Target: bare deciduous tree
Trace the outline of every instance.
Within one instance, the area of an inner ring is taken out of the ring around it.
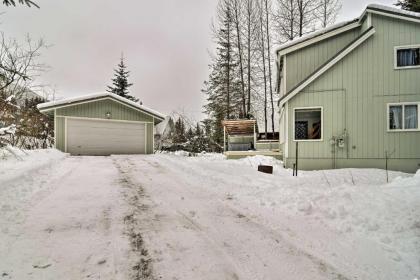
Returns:
[[[276,0],[276,7],[273,13],[276,31],[278,37],[277,41],[281,43],[282,42],[292,40],[296,37],[297,34],[295,29],[297,20],[297,9],[296,0]]]
[[[28,36],[24,45],[19,44],[15,39],[6,39],[3,33],[1,34],[0,43],[0,92],[7,98],[12,95],[14,95],[16,99],[24,91],[31,86],[34,78],[47,68],[45,65],[38,62],[38,59],[42,48],[46,47],[46,46],[42,39],[35,42]]]
[[[322,27],[326,27],[329,25],[334,23],[340,10],[342,6],[341,0],[318,0],[320,1],[319,6],[316,13],[317,17],[318,17]]]
[[[19,1],[13,0],[3,0],[3,4],[7,6],[16,6],[16,2],[20,4],[23,4],[28,6],[29,7],[35,6],[35,7],[39,8],[39,6],[34,2],[30,0],[17,0]]]
[[[297,0],[297,14],[298,22],[297,20],[298,26],[298,36],[300,37],[307,33],[308,33],[315,30],[316,26],[315,19],[316,19],[315,14],[319,6],[319,5],[318,1],[310,0]]]
[[[246,115],[246,101],[245,90],[244,73],[243,58],[242,35],[241,23],[242,21],[242,0],[232,0],[232,6],[233,19],[235,27],[236,39],[236,46],[238,54],[239,59],[239,70],[241,89],[242,112],[243,116]]]

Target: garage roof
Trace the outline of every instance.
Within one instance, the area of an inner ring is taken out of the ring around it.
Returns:
[[[142,105],[115,94],[107,92],[103,92],[101,93],[97,93],[91,94],[75,97],[63,99],[55,101],[45,102],[47,103],[38,104],[38,108],[41,112],[45,112],[56,109],[60,107],[63,107],[71,105],[75,105],[80,103],[91,102],[97,100],[109,98],[113,99],[125,105],[133,108],[147,113],[160,120],[164,120],[165,116],[162,114],[154,110]]]

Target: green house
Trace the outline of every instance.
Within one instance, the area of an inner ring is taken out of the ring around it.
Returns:
[[[164,119],[163,115],[144,106],[114,94],[108,93],[99,93],[79,97],[66,99],[39,104],[38,107],[41,112],[50,115],[54,118],[55,146],[58,150],[75,155],[90,155],[101,156],[113,154],[150,154],[154,152],[154,126],[159,123]]]
[[[386,168],[408,172],[415,172],[420,166],[420,14],[380,5],[369,5],[357,19],[335,25],[282,45],[276,50],[277,76],[277,90],[280,94],[279,106],[280,110],[280,148],[283,152],[285,166],[293,167],[298,158],[298,169],[308,170],[357,167],[370,168]]]

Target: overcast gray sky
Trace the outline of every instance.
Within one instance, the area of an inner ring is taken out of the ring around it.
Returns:
[[[0,16],[0,29],[7,36],[23,40],[26,34],[30,34],[34,39],[41,37],[53,47],[43,51],[42,61],[50,66],[51,70],[43,74],[40,81],[56,88],[58,97],[66,97],[86,94],[105,90],[113,75],[113,69],[119,61],[121,52],[123,52],[131,74],[130,80],[134,83],[130,93],[140,98],[145,105],[167,114],[175,110],[183,111],[191,117],[201,118],[201,108],[205,99],[201,92],[203,81],[208,77],[208,65],[210,61],[208,52],[212,47],[212,40],[210,32],[210,26],[218,0],[126,0],[122,1],[100,0],[38,0],[41,9],[23,7],[13,8],[0,7],[5,13]],[[369,2],[365,0],[343,0],[343,8],[337,21],[358,17]],[[391,4],[397,1],[390,0],[376,0],[374,3]]]

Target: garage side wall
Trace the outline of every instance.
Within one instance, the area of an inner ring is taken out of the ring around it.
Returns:
[[[56,141],[55,146],[56,144],[56,149],[61,150],[59,151],[65,152],[65,118],[63,117],[57,117],[55,121],[55,126],[56,124],[55,131],[56,135],[55,137]]]
[[[152,123],[148,123],[146,126],[146,138],[147,146],[146,153],[149,154],[153,154],[154,152],[154,142],[153,144],[154,138],[154,128]]]

